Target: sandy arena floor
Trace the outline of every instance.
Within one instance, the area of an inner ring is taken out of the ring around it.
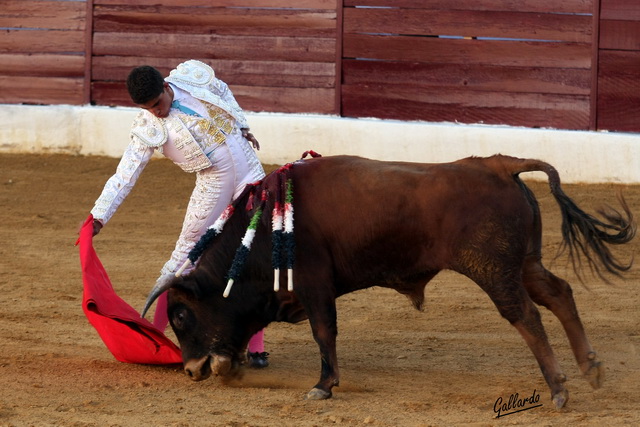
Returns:
[[[307,401],[302,398],[319,378],[320,359],[308,325],[272,324],[266,331],[266,346],[271,355],[269,369],[248,372],[240,383],[227,387],[212,379],[194,384],[176,367],[131,365],[115,361],[81,311],[82,285],[76,240],[77,230],[116,165],[118,159],[56,155],[0,155],[0,163],[0,426],[311,426],[332,425],[411,426],[491,425],[584,426],[640,425],[640,271],[636,265],[625,278],[608,286],[586,274],[586,288],[575,279],[563,258],[551,264],[560,239],[558,210],[545,183],[530,183],[541,204],[545,234],[545,260],[552,271],[572,281],[576,300],[590,339],[607,367],[604,388],[594,391],[581,377],[558,321],[547,310],[541,310],[550,340],[569,379],[570,402],[563,411],[554,411],[546,385],[532,355],[517,331],[501,318],[486,295],[468,279],[453,273],[442,273],[428,285],[426,311],[417,313],[402,295],[383,289],[371,289],[340,298],[338,351],[342,385],[334,390],[334,398],[326,401]],[[93,241],[119,295],[135,307],[140,307],[175,242],[194,178],[165,160],[153,160],[116,216]],[[622,190],[635,213],[640,207],[640,186],[602,185],[564,185],[565,191],[590,213],[604,203],[616,204],[616,191]],[[543,406],[497,419],[493,408],[498,397],[507,400],[515,392],[522,398],[537,393]],[[639,237],[620,252],[625,259],[639,250]]]

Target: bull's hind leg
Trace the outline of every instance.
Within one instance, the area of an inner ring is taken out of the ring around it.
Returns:
[[[563,373],[550,345],[545,331],[541,321],[540,313],[517,277],[511,277],[501,281],[496,281],[488,285],[479,282],[481,286],[493,301],[502,316],[508,320],[520,333],[536,358],[545,379],[551,391],[552,399],[557,409],[563,408],[568,399],[568,393],[564,385],[566,377]]]
[[[554,275],[543,267],[538,258],[528,258],[525,263],[523,271],[523,280],[525,288],[534,302],[549,309],[560,321],[570,342],[575,357],[581,371],[594,389],[600,388],[604,379],[604,367],[596,358],[596,354],[588,340],[577,310],[570,285],[564,280]]]

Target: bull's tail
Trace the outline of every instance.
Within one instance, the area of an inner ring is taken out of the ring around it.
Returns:
[[[604,280],[608,281],[603,275],[604,271],[618,276],[632,267],[632,260],[627,263],[620,262],[611,252],[609,245],[621,245],[629,242],[635,237],[636,227],[632,213],[621,193],[618,197],[623,213],[609,206],[598,211],[602,220],[588,214],[578,207],[573,200],[566,195],[561,187],[559,174],[555,168],[547,163],[537,160],[514,159],[512,174],[516,177],[520,172],[541,171],[547,175],[551,192],[560,207],[562,218],[561,228],[563,244],[559,251],[559,255],[567,250],[575,272],[580,278],[581,254],[585,257],[591,270]]]

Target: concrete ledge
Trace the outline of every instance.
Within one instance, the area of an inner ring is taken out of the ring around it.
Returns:
[[[424,162],[446,162],[469,156],[486,156],[498,153],[520,157],[536,158],[549,162],[557,168],[564,182],[602,183],[607,182],[631,184],[640,183],[640,134],[554,130],[442,123],[410,122],[370,119],[349,119],[331,116],[260,113],[247,113],[252,131],[261,143],[260,160],[269,164],[283,164],[297,159],[305,150],[313,150],[323,155],[352,154],[376,159]],[[132,108],[58,105],[51,106],[0,105],[0,152],[43,153],[60,153],[80,155],[99,155],[119,157],[128,143],[129,128],[137,110]]]

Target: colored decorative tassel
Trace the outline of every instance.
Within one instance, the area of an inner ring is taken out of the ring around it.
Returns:
[[[286,183],[286,194],[284,212],[284,229],[283,238],[286,254],[286,262],[288,282],[288,290],[293,291],[293,282],[292,278],[293,268],[295,261],[294,219],[293,216],[294,212],[293,205],[293,184],[292,179],[288,179]]]
[[[228,219],[233,215],[234,207],[230,204],[225,209],[215,222],[207,230],[189,253],[187,259],[175,274],[176,277],[181,276],[184,271],[189,265],[189,264],[194,265],[210,242],[221,232]]]
[[[255,237],[257,226],[260,220],[267,195],[266,191],[262,191],[262,204],[257,208],[252,217],[249,225],[242,240],[242,244],[237,250],[231,267],[228,274],[229,279],[223,295],[226,298],[229,294],[235,280],[239,275],[243,268],[250,251],[252,243]]]
[[[279,282],[280,268],[282,264],[282,259],[281,255],[282,247],[282,243],[283,223],[284,219],[282,206],[279,200],[279,196],[277,194],[272,214],[272,264],[274,271],[274,290],[275,292],[279,291]]]

